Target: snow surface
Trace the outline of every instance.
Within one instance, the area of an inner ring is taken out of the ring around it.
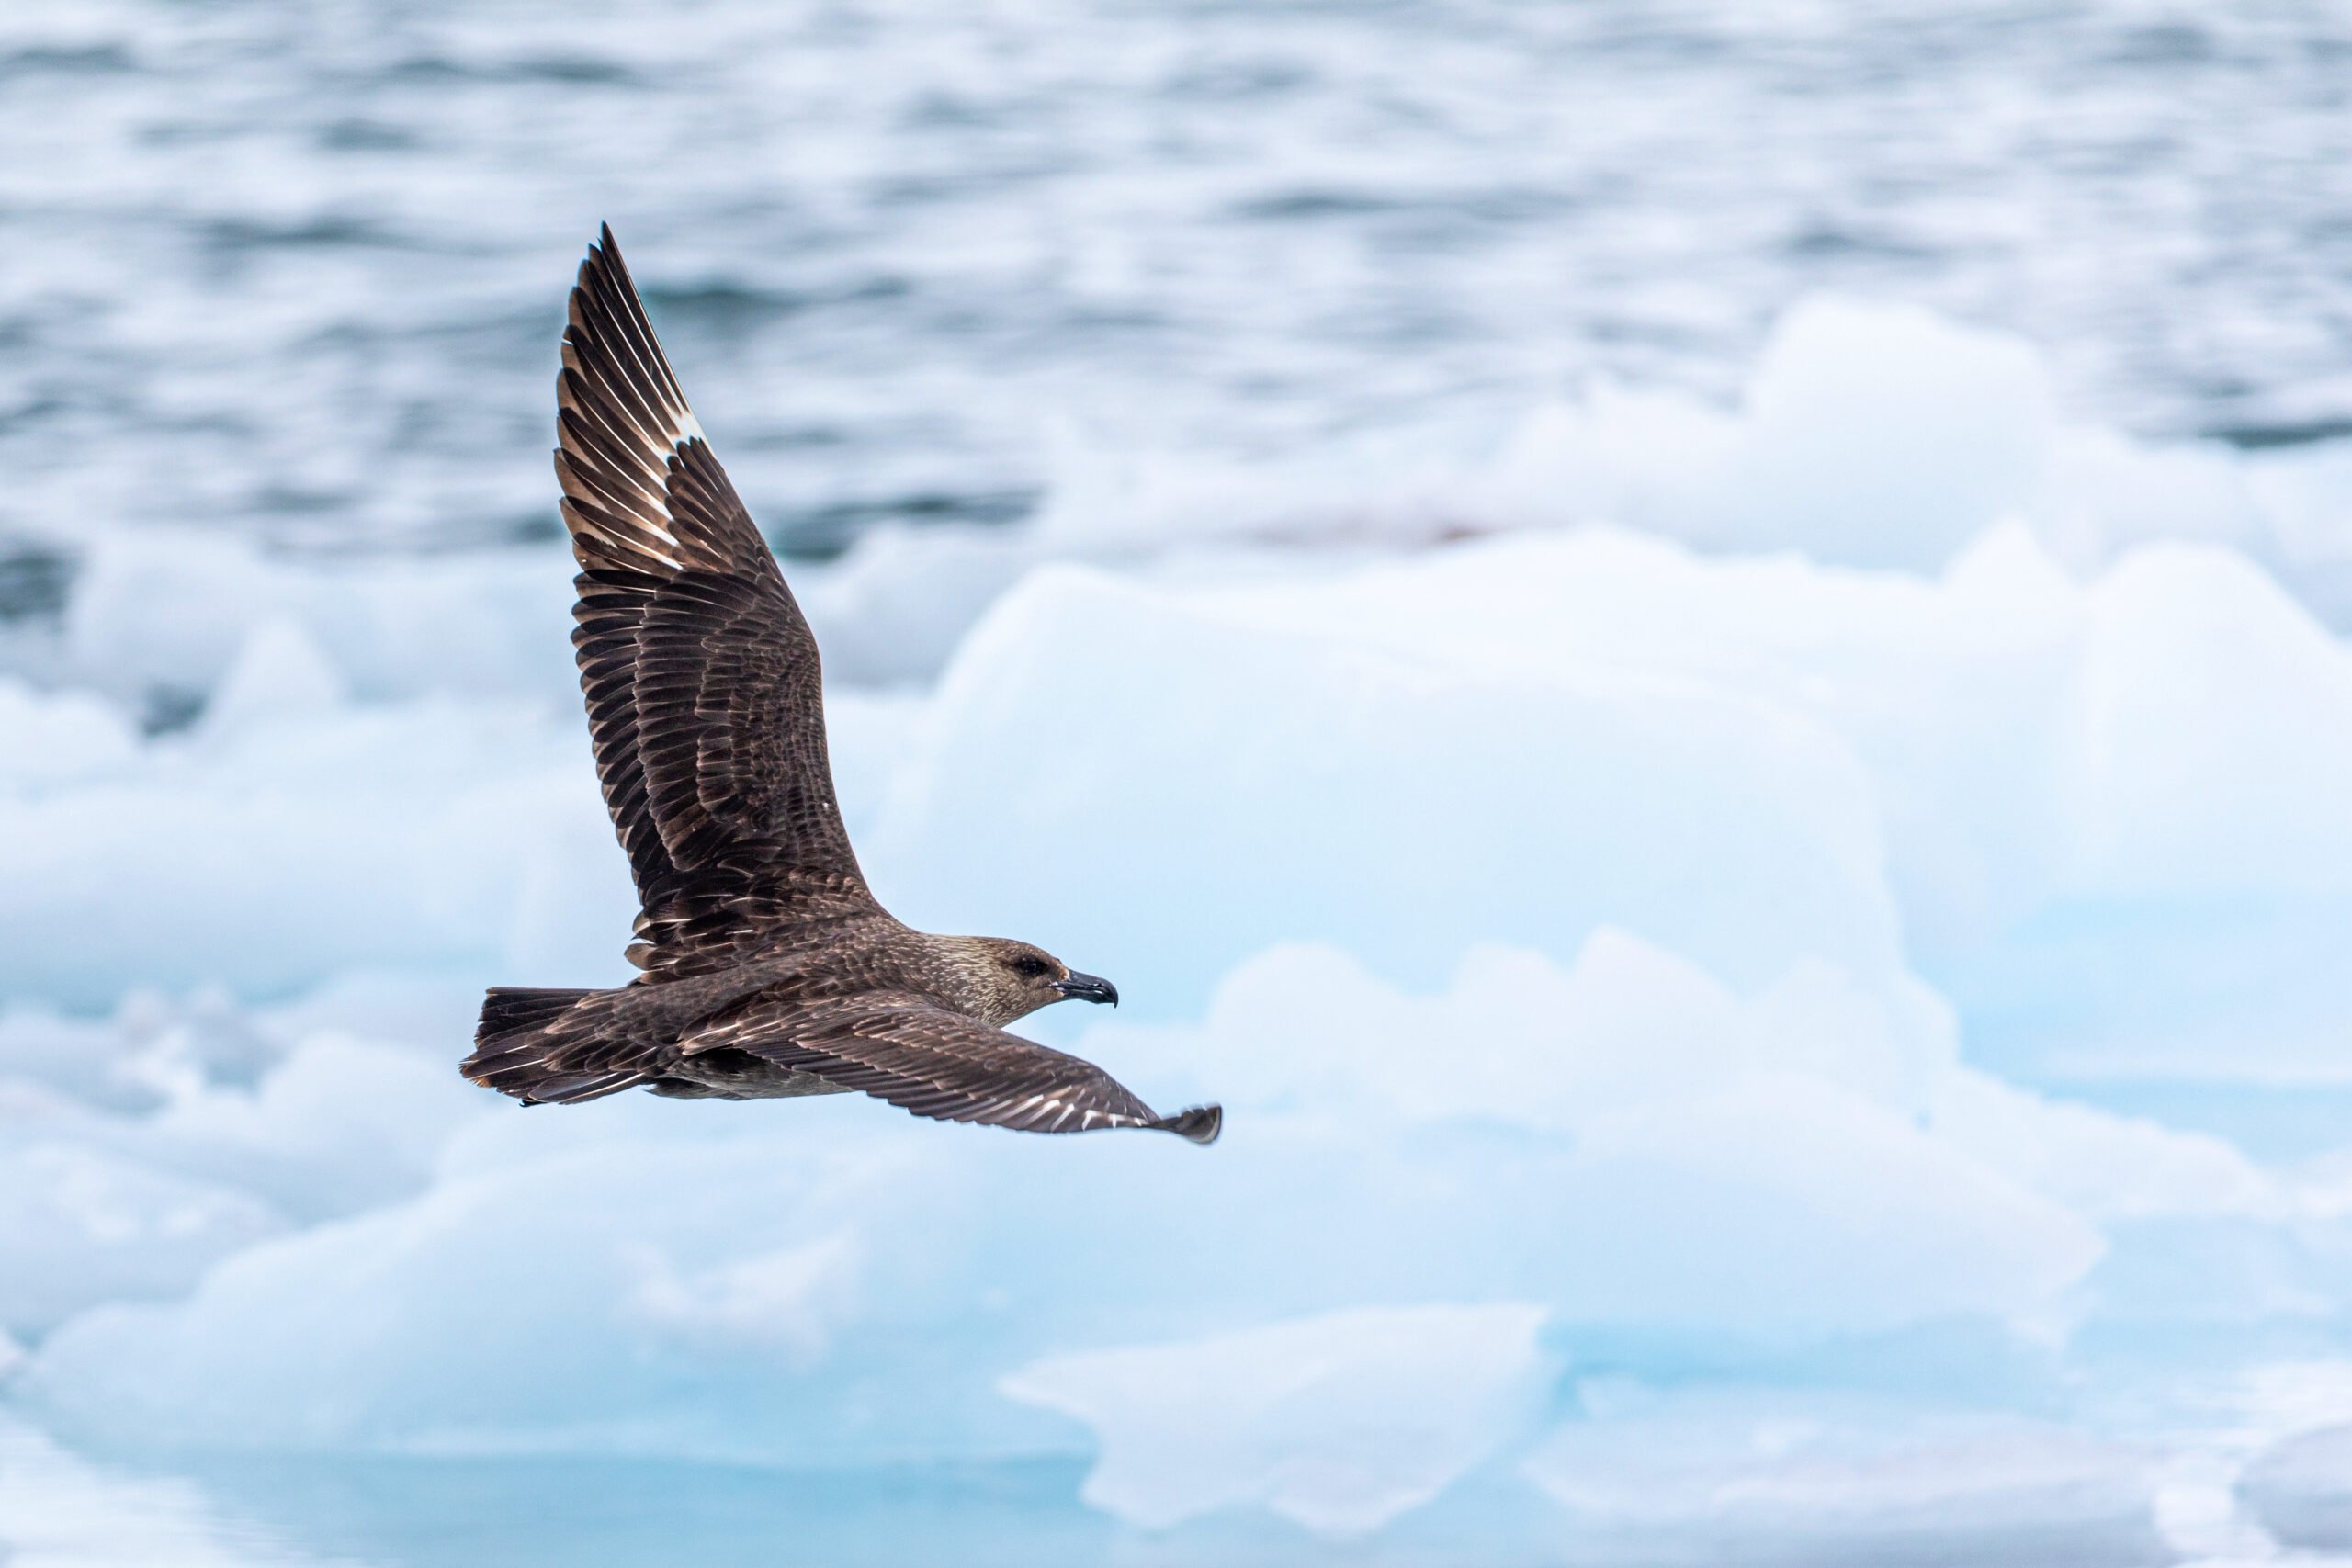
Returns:
[[[1784,321],[1736,410],[1614,390],[1535,415],[1476,464],[1420,473],[1235,468],[1190,491],[1142,466],[1076,475],[1025,531],[875,534],[839,564],[794,571],[829,653],[836,773],[868,871],[895,911],[929,928],[1019,932],[1121,984],[1119,1014],[1035,1020],[1162,1106],[1221,1098],[1225,1141],[1028,1139],[919,1122],[862,1099],[723,1108],[630,1098],[517,1117],[455,1076],[481,985],[616,981],[632,900],[589,770],[563,640],[569,574],[559,550],[306,565],[224,540],[121,531],[98,540],[54,634],[0,679],[0,929],[1,1404],[16,1471],[0,1486],[0,1550],[44,1562],[56,1487],[103,1511],[117,1472],[243,1454],[651,1458],[853,1471],[1080,1457],[1094,1467],[1058,1501],[1197,1553],[1236,1530],[1388,1541],[1479,1521],[1565,1561],[2221,1561],[2346,1546],[2332,1513],[2352,1379],[2322,1377],[2352,1309],[2352,1146],[2323,1122],[2352,1086],[2352,656],[2337,635],[2352,489],[2343,456],[2147,447],[2065,423],[2031,350],[1913,312],[1823,301]],[[177,1490],[141,1515],[171,1534],[59,1561],[269,1560]],[[187,723],[153,728],[159,688],[198,699]]]

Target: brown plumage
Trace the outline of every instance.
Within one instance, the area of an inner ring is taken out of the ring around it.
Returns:
[[[642,903],[629,955],[642,972],[630,986],[605,991],[497,987],[488,993],[466,1076],[527,1103],[577,1102],[641,1086],[666,1096],[741,1100],[861,1090],[923,1116],[1050,1133],[1143,1126],[1211,1143],[1222,1122],[1214,1104],[1162,1118],[1094,1065],[1002,1032],[1019,1017],[1066,998],[1115,1002],[1115,989],[1024,942],[919,933],[889,916],[868,891],[839,814],[829,765],[817,645],[772,555],[706,441],[653,335],[608,227],[582,265],[571,297],[559,387],[560,503],[578,563],[575,645],[599,777]]]

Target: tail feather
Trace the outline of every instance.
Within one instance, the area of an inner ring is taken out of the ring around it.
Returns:
[[[500,987],[489,988],[481,1010],[475,1040],[478,1051],[511,1035],[526,1032],[536,1032],[573,1008],[582,998],[594,993],[586,989]]]
[[[614,1043],[598,1039],[592,1030],[556,1028],[586,998],[600,994],[591,990],[529,987],[492,987],[486,995],[475,1038],[475,1049],[461,1066],[465,1076],[476,1083],[511,1096],[525,1103],[575,1103],[621,1091],[647,1081],[650,1076],[615,1061]]]
[[[520,1092],[513,1089],[504,1089],[526,1105],[552,1103],[579,1103],[614,1094],[647,1082],[650,1075],[639,1072],[615,1072],[547,1076],[528,1081]]]

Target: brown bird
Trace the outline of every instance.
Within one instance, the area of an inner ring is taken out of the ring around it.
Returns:
[[[1053,1134],[1125,1127],[1166,1130],[1207,1145],[1222,1127],[1216,1104],[1161,1117],[1093,1064],[1005,1032],[1002,1026],[1063,998],[1116,1003],[1114,987],[1023,942],[917,932],[884,910],[864,880],[838,809],[828,755],[818,648],[776,562],[711,450],[658,344],[607,226],[580,268],[562,350],[556,467],[578,573],[574,638],[599,778],[642,904],[628,956],[642,973],[616,990],[495,987],[487,994],[466,1076],[527,1103],[580,1102],[642,1086],[662,1096],[743,1100],[863,1091],[922,1116]]]

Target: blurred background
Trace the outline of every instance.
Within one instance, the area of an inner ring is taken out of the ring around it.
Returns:
[[[2237,1563],[2352,1562],[2352,6],[2335,4],[1378,3],[476,5],[42,0],[0,15],[0,1561],[11,1568],[864,1563]],[[914,925],[1022,935],[1119,983],[1119,1014],[1032,1021],[1162,1106],[1222,1099],[1226,1139],[1040,1139],[919,1122],[866,1100],[717,1107],[632,1096],[526,1117],[457,1077],[485,984],[617,984],[633,899],[594,783],[567,644],[571,590],[548,455],[565,289],[600,220],[614,224],[682,380],[819,630],[842,802],[876,892]]]

